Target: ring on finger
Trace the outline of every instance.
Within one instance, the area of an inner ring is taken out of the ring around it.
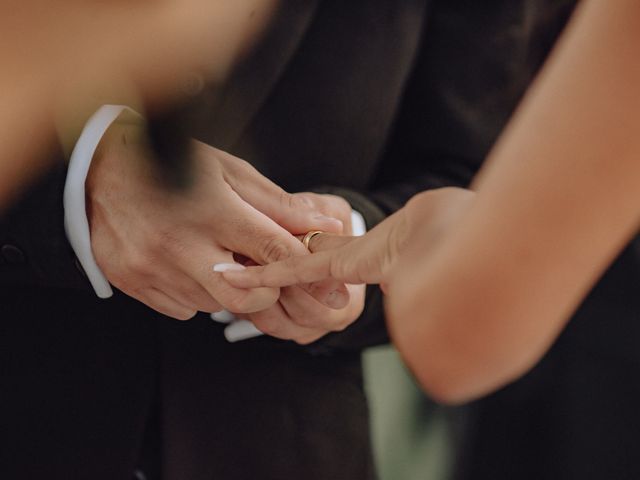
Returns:
[[[303,245],[309,250],[310,250],[309,246],[312,239],[316,236],[326,232],[316,230],[312,230],[305,234],[301,241],[302,241]]]

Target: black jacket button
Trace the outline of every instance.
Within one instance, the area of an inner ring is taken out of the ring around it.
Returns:
[[[22,250],[14,245],[6,244],[1,247],[0,251],[3,257],[8,264],[16,265],[21,264],[26,262],[26,258]]]

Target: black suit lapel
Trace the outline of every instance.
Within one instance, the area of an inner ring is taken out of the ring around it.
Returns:
[[[230,149],[241,136],[244,130],[264,102],[284,71],[288,63],[295,53],[314,16],[319,0],[296,0],[283,2],[269,30],[251,54],[236,70],[226,87],[215,95],[205,96],[200,114],[199,130],[196,136],[206,142],[222,149]]]

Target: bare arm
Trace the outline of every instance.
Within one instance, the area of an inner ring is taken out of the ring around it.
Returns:
[[[640,215],[640,64],[637,53],[640,42],[640,3],[634,0],[603,1],[585,0],[549,62],[491,156],[490,162],[476,182],[477,201],[434,255],[400,269],[391,283],[387,308],[393,337],[420,382],[439,398],[449,401],[463,401],[496,388],[524,373],[543,355],[585,295],[638,228]]]
[[[158,2],[88,2],[28,0],[5,0],[0,7],[0,25],[4,40],[0,46],[0,102],[0,213],[36,172],[45,169],[49,151],[54,150],[57,143],[54,119],[64,133],[82,125],[99,105],[111,102],[136,104],[142,96],[146,104],[161,105],[178,100],[188,73],[196,70],[213,81],[223,78],[233,63],[250,45],[268,21],[279,0],[216,1],[198,0]]]

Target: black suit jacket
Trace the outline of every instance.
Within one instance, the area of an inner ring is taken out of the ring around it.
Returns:
[[[0,269],[2,312],[0,362],[8,393],[1,398],[0,465],[7,477],[36,478],[42,471],[52,478],[124,478],[134,467],[149,417],[160,433],[147,429],[147,449],[162,453],[165,478],[366,478],[372,475],[358,349],[385,339],[379,296],[372,291],[365,315],[344,333],[330,336],[308,350],[265,338],[231,346],[221,339],[220,328],[203,317],[184,324],[167,320],[122,295],[105,302],[94,298],[74,263],[62,229],[61,194],[65,168],[61,163],[3,219],[0,234],[5,262]],[[468,184],[553,42],[574,2],[559,0],[496,0],[492,2],[395,0],[304,0],[287,2],[276,27],[220,96],[204,95],[196,136],[249,160],[265,174],[290,191],[317,189],[343,194],[373,225],[421,189]],[[521,386],[483,402],[470,423],[465,465],[474,478],[540,471],[542,465],[556,465],[555,473],[578,468],[575,460],[582,451],[601,472],[627,451],[608,448],[606,460],[600,461],[580,419],[605,410],[617,422],[616,430],[607,430],[609,422],[598,422],[599,433],[620,432],[626,444],[632,438],[625,426],[638,397],[634,383],[617,381],[637,363],[635,321],[639,264],[637,252],[632,246],[598,287],[559,344],[554,368],[522,381]],[[611,368],[585,370],[594,348]],[[609,393],[595,396],[593,385],[606,380]],[[569,433],[580,438],[574,449],[568,440],[549,444],[549,438],[569,439]],[[616,414],[624,399],[624,415]],[[585,393],[596,400],[584,403]],[[607,410],[610,399],[617,407]]]
[[[4,263],[0,267],[0,303],[2,307],[0,363],[5,391],[0,399],[0,475],[4,478],[129,478],[142,456],[147,474],[169,479],[252,478],[373,479],[367,407],[362,384],[360,348],[386,340],[379,295],[371,291],[367,313],[348,331],[331,336],[309,348],[265,338],[232,345],[223,340],[221,328],[203,315],[185,324],[167,319],[119,293],[107,301],[97,299],[76,265],[63,231],[62,194],[65,166],[62,160],[3,217],[0,232]],[[426,17],[426,0],[355,2],[303,0],[285,3],[274,29],[220,95],[204,95],[193,134],[254,163],[262,172],[290,191],[315,189],[344,195],[363,213],[370,228],[404,200],[398,195],[395,205],[375,201],[373,185],[413,63]],[[427,176],[415,184],[415,191],[429,186]]]

